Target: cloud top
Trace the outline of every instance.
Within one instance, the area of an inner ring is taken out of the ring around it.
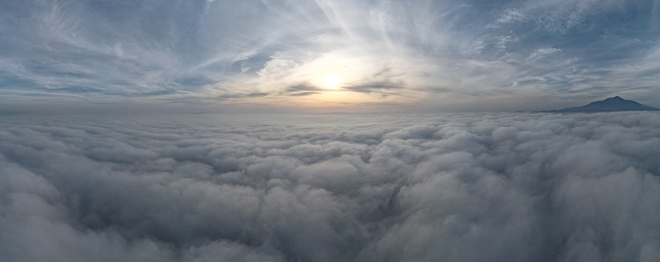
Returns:
[[[171,117],[146,121],[127,117],[51,119],[3,117],[0,128],[0,254],[12,261],[411,261],[654,261],[660,254],[658,223],[660,189],[658,157],[660,120],[656,114],[646,112],[581,115],[509,114],[477,114],[381,116],[368,115],[230,116]]]

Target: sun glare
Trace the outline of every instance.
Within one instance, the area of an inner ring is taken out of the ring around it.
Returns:
[[[339,75],[330,73],[332,74],[327,74],[323,77],[322,81],[325,88],[328,89],[336,89],[340,86],[341,82],[341,79]]]

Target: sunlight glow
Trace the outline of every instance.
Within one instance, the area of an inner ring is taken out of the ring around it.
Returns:
[[[338,75],[333,73],[329,73],[329,74],[324,75],[322,80],[323,84],[326,89],[336,89],[340,86],[341,82],[341,77]]]

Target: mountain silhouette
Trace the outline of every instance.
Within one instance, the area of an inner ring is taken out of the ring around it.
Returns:
[[[561,113],[580,112],[605,112],[628,111],[660,111],[660,109],[653,107],[644,105],[632,100],[627,100],[622,98],[618,96],[614,96],[601,101],[593,102],[583,106],[577,107],[573,107],[557,110],[541,111],[544,112],[557,112]]]

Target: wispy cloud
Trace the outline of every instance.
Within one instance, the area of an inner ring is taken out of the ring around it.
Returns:
[[[37,90],[46,94],[72,93],[93,100],[134,100],[146,94],[165,94],[168,98],[235,96],[240,93],[268,93],[274,96],[297,96],[287,91],[289,87],[302,83],[321,88],[324,74],[340,74],[346,91],[366,92],[373,83],[404,83],[399,90],[418,104],[428,99],[483,101],[495,97],[506,104],[521,100],[515,94],[525,94],[530,97],[567,97],[581,90],[598,90],[598,95],[606,93],[628,93],[635,98],[642,98],[653,94],[654,53],[658,48],[657,4],[653,1],[498,1],[486,3],[482,1],[374,1],[366,2],[344,1],[184,1],[174,0],[144,3],[81,1],[11,1],[0,2],[0,74],[2,81],[0,92],[18,99]],[[319,95],[327,91],[315,90]],[[467,92],[474,98],[465,98]],[[439,97],[437,90],[444,90]]]

